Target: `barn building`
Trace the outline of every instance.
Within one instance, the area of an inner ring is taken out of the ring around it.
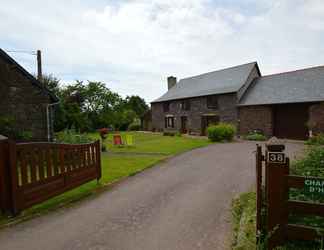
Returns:
[[[223,122],[232,123],[237,127],[239,135],[244,135],[255,130],[259,131],[269,137],[276,136],[280,138],[301,139],[307,139],[311,131],[315,133],[324,132],[324,66],[316,67],[271,75],[262,76],[257,63],[254,62],[179,80],[172,76],[168,78],[168,91],[163,95],[151,103],[152,111],[152,127],[154,131],[179,131],[183,133],[205,135],[208,125]]]

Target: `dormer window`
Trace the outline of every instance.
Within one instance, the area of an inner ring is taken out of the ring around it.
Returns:
[[[214,96],[207,96],[207,108],[210,109],[218,109],[218,96],[216,95],[212,95]]]

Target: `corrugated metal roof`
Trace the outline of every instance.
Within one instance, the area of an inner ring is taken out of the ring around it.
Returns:
[[[305,69],[261,77],[255,80],[250,86],[241,100],[239,105],[241,106],[252,105],[294,103],[324,101],[324,66]]]
[[[224,69],[207,73],[201,75],[195,76],[188,78],[182,79],[173,87],[166,93],[159,98],[153,101],[152,103],[185,98],[201,96],[216,94],[220,94],[236,92],[243,86],[256,63],[256,62],[246,64]]]

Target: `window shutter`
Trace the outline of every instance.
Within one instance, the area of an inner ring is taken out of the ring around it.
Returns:
[[[166,116],[165,118],[165,127],[166,129],[168,124],[167,123],[168,121]]]

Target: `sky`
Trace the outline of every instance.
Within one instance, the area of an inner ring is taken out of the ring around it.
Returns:
[[[314,66],[324,65],[324,0],[150,0],[106,0],[80,1],[72,0],[67,1],[59,0],[54,1],[38,0],[3,0],[0,6],[0,47],[5,50],[42,51],[43,72],[58,77],[64,85],[77,80],[88,80],[105,82],[108,88],[122,95],[139,95],[149,102],[157,98],[167,91],[167,77],[173,75],[179,79],[245,63],[254,61],[258,62],[262,75],[271,74]],[[9,54],[31,73],[36,73],[36,59],[33,55],[18,53]]]

